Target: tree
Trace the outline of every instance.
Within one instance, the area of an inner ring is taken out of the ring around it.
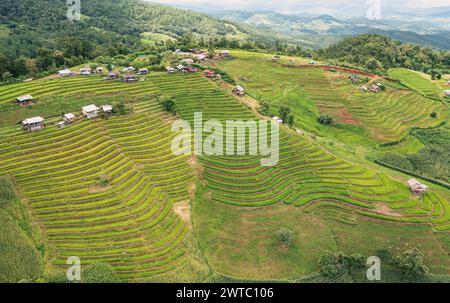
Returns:
[[[287,122],[288,118],[289,114],[290,116],[291,110],[288,106],[281,106],[280,111],[280,118],[285,122]]]
[[[291,127],[294,125],[295,118],[294,114],[290,114],[287,119],[286,123]]]
[[[36,60],[34,59],[27,59],[25,63],[26,67],[26,68],[28,75],[33,76],[37,74],[38,73],[38,69],[36,64]]]
[[[428,273],[429,269],[423,264],[424,258],[424,254],[417,248],[413,248],[406,251],[402,254],[396,257],[396,263],[399,269],[401,269],[406,276],[410,278],[417,279],[423,277]]]
[[[10,72],[6,72],[2,74],[2,79],[4,82],[8,82],[11,81],[12,77],[13,79],[13,75]]]
[[[108,264],[99,262],[88,266],[82,273],[82,281],[85,283],[113,283],[118,281],[117,276],[112,267]]]

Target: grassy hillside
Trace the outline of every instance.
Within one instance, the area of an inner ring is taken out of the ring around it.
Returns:
[[[430,98],[437,99],[441,99],[441,92],[438,86],[429,80],[424,78],[424,77],[413,71],[402,68],[397,68],[395,69],[390,69],[389,74],[390,76],[399,80],[405,85],[425,96]]]
[[[36,240],[38,235],[33,233],[37,231],[32,227],[31,218],[27,210],[22,203],[9,176],[0,175],[0,220],[2,223],[0,227],[0,281],[5,282],[34,281],[41,277],[43,273],[43,245],[38,246],[42,251],[38,251],[38,247]]]

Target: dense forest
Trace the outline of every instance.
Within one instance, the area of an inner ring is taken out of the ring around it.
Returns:
[[[255,47],[255,43],[264,48],[264,43],[276,43],[257,31],[252,32],[239,26],[210,17],[204,14],[159,5],[144,3],[139,0],[99,0],[81,1],[81,21],[68,21],[66,1],[58,0],[1,0],[0,8],[0,81],[6,82],[10,80],[45,75],[46,71],[53,71],[63,66],[73,66],[101,56],[112,57],[138,51],[145,51],[140,35],[147,32],[165,34],[178,40],[180,44],[200,44],[204,46],[212,44],[225,47],[239,47],[247,44],[247,48]]]
[[[145,3],[140,0],[99,0],[81,1],[81,21],[68,21],[66,1],[60,0],[1,0],[0,5],[0,84],[23,80],[29,77],[42,77],[63,67],[75,66],[100,57],[100,62],[110,62],[110,58],[118,57],[132,53],[141,52],[159,57],[161,53],[178,48],[186,49],[194,47],[209,48],[237,48],[283,54],[313,57],[354,65],[378,73],[383,73],[390,67],[402,67],[429,72],[441,73],[448,70],[450,65],[450,53],[398,42],[378,35],[363,35],[347,39],[323,50],[314,51],[302,48],[293,42],[281,39],[273,33],[265,32],[250,26],[217,19],[204,14],[160,5]],[[143,43],[142,35],[146,33],[155,33],[167,36],[173,40],[160,41],[151,46]],[[152,65],[161,63],[156,60]]]
[[[392,68],[401,67],[431,73],[432,70],[439,70],[440,73],[446,73],[450,68],[450,51],[440,51],[427,47],[409,44],[403,44],[398,41],[379,35],[367,34],[348,38],[340,42],[325,49],[318,50],[317,55],[322,58],[333,59],[362,67],[376,73],[385,73],[387,69]]]

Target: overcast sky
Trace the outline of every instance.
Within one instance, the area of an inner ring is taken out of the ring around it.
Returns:
[[[366,10],[368,6],[367,2],[378,0],[286,0],[146,0],[150,2],[157,2],[161,3],[197,7],[202,7],[209,10],[216,9],[249,10],[249,11],[260,10],[269,10],[284,13],[290,13],[297,14],[302,12],[322,14],[327,13],[358,14]],[[445,6],[450,6],[450,0],[380,0],[382,5],[382,9],[389,11],[394,8],[396,11],[407,8],[427,8]]]

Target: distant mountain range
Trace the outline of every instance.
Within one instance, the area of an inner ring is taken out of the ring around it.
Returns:
[[[438,11],[435,9],[428,12],[435,17],[429,17],[426,22],[422,21],[429,15],[415,15],[408,20],[407,17],[396,16],[389,19],[375,20],[370,20],[365,18],[345,19],[339,19],[329,15],[311,16],[287,15],[271,12],[215,11],[217,12],[209,12],[210,15],[222,19],[245,24],[267,31],[291,38],[297,43],[314,48],[325,47],[338,41],[347,36],[351,36],[366,33],[374,33],[388,36],[406,43],[412,43],[426,45],[441,49],[450,49],[450,8]],[[448,23],[443,21],[439,24],[439,20],[445,19],[448,15]]]

